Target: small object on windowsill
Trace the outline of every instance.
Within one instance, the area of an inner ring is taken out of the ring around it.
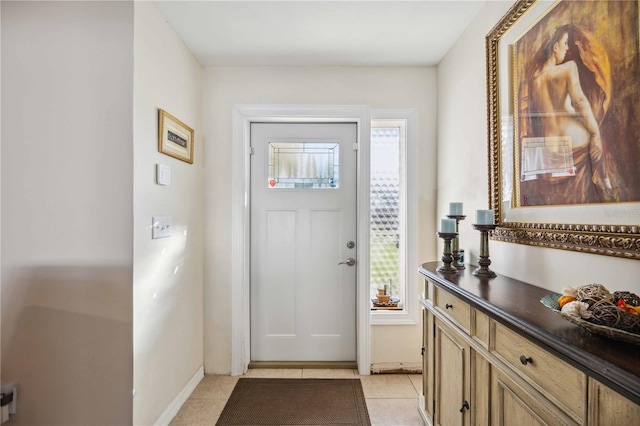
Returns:
[[[392,310],[403,309],[398,306],[400,299],[396,297],[382,296],[378,296],[378,298],[371,298],[373,305],[372,310],[376,310],[387,309]]]
[[[391,297],[388,295],[378,295],[377,300],[378,303],[384,304],[388,304],[390,301]]]

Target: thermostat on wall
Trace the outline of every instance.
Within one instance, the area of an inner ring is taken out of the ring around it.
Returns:
[[[157,184],[162,185],[169,185],[170,183],[170,177],[171,173],[170,168],[169,166],[160,164],[156,164],[156,180]]]

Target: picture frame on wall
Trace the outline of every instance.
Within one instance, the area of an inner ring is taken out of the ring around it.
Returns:
[[[194,130],[175,117],[164,110],[158,109],[158,150],[160,152],[193,165],[194,157]]]
[[[615,2],[600,0],[586,2],[533,0],[519,0],[486,36],[488,116],[489,178],[489,198],[498,226],[491,238],[503,241],[636,259],[640,259],[640,105],[637,101],[640,96],[640,14],[638,1]]]

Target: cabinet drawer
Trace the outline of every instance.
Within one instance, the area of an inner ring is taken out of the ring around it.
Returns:
[[[513,369],[519,372],[527,381],[533,385],[544,395],[559,405],[579,423],[583,423],[585,415],[586,393],[587,380],[586,375],[562,360],[504,326],[494,322],[493,352]]]
[[[435,287],[434,296],[434,305],[453,321],[458,326],[468,333],[470,332],[470,319],[471,313],[470,305],[464,302],[456,296],[438,287]]]

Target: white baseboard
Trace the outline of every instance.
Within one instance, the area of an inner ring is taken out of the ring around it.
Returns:
[[[154,425],[157,426],[168,426],[183,405],[188,399],[197,386],[204,377],[204,369],[202,365],[182,390],[170,404],[165,409]]]

